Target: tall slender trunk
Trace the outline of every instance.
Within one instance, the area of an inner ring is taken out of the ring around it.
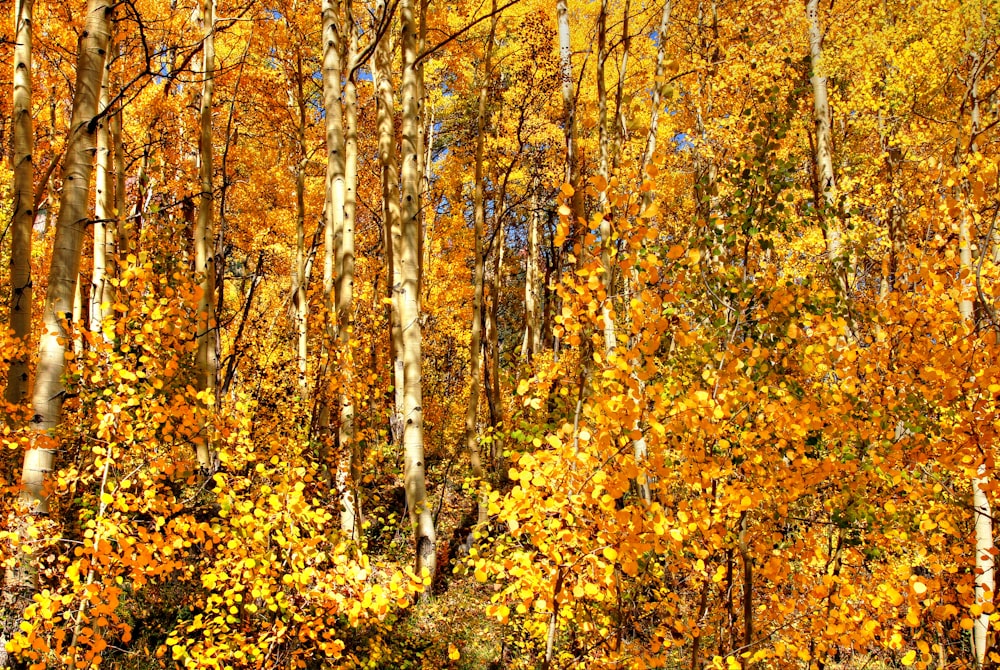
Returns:
[[[115,236],[112,242],[117,259],[123,259],[129,251],[128,230],[125,217],[126,203],[125,153],[122,126],[123,103],[119,101],[109,119],[109,130],[111,137],[115,183],[114,190],[115,197],[114,226]],[[121,91],[120,75],[112,74],[112,85],[116,91]]]
[[[995,565],[992,511],[987,493],[990,478],[986,468],[987,454],[981,454],[982,461],[972,481],[975,547],[975,600],[978,605],[993,604],[995,589]],[[975,273],[972,250],[972,217],[969,211],[967,182],[960,184],[961,217],[959,223],[959,253],[961,269],[963,296],[959,305],[960,314],[970,330],[976,330],[974,303],[970,296]],[[974,154],[978,151],[977,140],[981,123],[978,81],[981,70],[981,52],[972,53],[972,66],[967,85],[971,122],[969,145],[969,153]],[[984,667],[990,634],[990,615],[987,610],[974,618],[973,635],[973,647],[977,669]],[[962,161],[960,139],[956,143],[955,162],[957,169]],[[983,247],[978,253],[987,253]],[[984,610],[993,609],[985,606]]]
[[[114,252],[115,227],[113,222],[114,192],[110,171],[111,165],[111,147],[108,123],[110,119],[108,113],[111,59],[109,55],[102,70],[102,80],[99,104],[99,112],[105,114],[98,123],[95,183],[95,220],[93,226],[93,263],[90,308],[90,328],[96,333],[102,332],[104,320],[112,313],[111,306],[114,302],[113,287],[108,280],[108,265],[113,262]]]
[[[599,229],[605,297],[601,305],[604,335],[605,357],[610,356],[616,345],[615,324],[611,301],[613,285],[613,270],[611,262],[612,240],[611,218],[608,210],[607,186],[610,180],[610,144],[608,122],[608,100],[605,77],[605,64],[608,58],[606,25],[608,0],[602,0],[598,17],[597,33],[598,51],[596,74],[596,85],[598,97],[599,153],[599,174],[605,184],[599,193],[599,202],[602,218]]]
[[[55,446],[52,436],[59,423],[65,392],[62,381],[71,340],[71,326],[67,322],[73,310],[74,296],[79,275],[83,232],[89,221],[88,210],[96,131],[91,122],[97,110],[103,68],[108,45],[112,7],[109,0],[89,0],[85,28],[79,40],[76,82],[71,123],[63,167],[63,186],[51,262],[43,321],[44,327],[39,339],[38,369],[33,398],[34,416],[31,427],[36,431],[36,439],[24,456],[22,502],[30,513],[48,514],[48,500],[44,490],[45,475],[52,469]]]
[[[296,49],[296,61],[295,102],[298,115],[297,138],[298,161],[295,174],[296,202],[296,253],[292,276],[296,345],[296,354],[300,393],[304,400],[307,394],[308,356],[308,306],[306,268],[307,262],[307,251],[305,247],[305,174],[308,161],[306,142],[306,99],[304,89],[304,74],[302,64],[301,49]]]
[[[390,428],[394,443],[402,444],[403,428],[402,416],[404,376],[402,331],[400,318],[402,297],[401,255],[401,210],[399,184],[399,173],[394,126],[395,101],[392,79],[392,40],[390,31],[386,30],[375,51],[372,65],[378,98],[378,152],[382,175],[384,231],[388,286],[390,335],[389,339],[391,354],[394,395]],[[385,0],[379,0],[377,12],[381,17],[388,10]]]
[[[528,221],[528,230],[527,234],[528,254],[525,271],[525,332],[522,350],[522,357],[529,361],[539,350],[540,335],[542,323],[539,277],[540,271],[539,220],[537,184],[534,184],[531,199],[531,214]]]
[[[577,151],[576,109],[574,97],[572,58],[567,0],[557,0],[556,6],[561,75],[561,87],[564,110],[564,131],[566,147],[566,182],[572,186],[574,191],[571,201],[572,215],[574,219],[570,230],[575,231],[578,225],[578,220],[584,218],[584,195],[580,187],[580,178]],[[574,232],[569,238],[576,242],[576,236]]]
[[[469,453],[472,476],[479,482],[484,478],[485,473],[482,462],[477,426],[480,390],[484,283],[485,267],[482,242],[485,228],[484,165],[484,147],[489,115],[488,107],[489,87],[492,76],[492,55],[498,16],[494,13],[485,47],[485,57],[479,93],[475,155],[473,204],[474,226],[474,269],[473,286],[474,290],[470,345],[470,371],[469,394],[465,424],[466,447]],[[482,523],[487,520],[487,508],[485,496],[479,496],[477,522]],[[496,0],[492,0],[492,11],[496,13]]]
[[[27,348],[31,335],[32,289],[31,268],[31,238],[35,207],[33,186],[34,170],[33,160],[34,136],[32,117],[32,28],[34,0],[16,0],[14,16],[15,42],[13,76],[12,123],[13,140],[12,164],[14,172],[13,194],[15,202],[12,223],[12,242],[10,264],[10,279],[11,293],[9,309],[9,325],[19,342],[19,348],[10,365],[4,399],[13,405],[21,405],[27,400],[29,379]]]
[[[419,86],[416,59],[417,24],[414,12],[414,0],[401,0],[401,40],[403,57],[402,92],[402,226],[401,263],[403,299],[401,319],[404,347],[404,482],[411,524],[415,533],[416,570],[419,575],[425,569],[432,580],[436,567],[436,538],[430,504],[426,494],[421,376],[421,329],[418,298],[419,268],[419,239],[421,232],[419,197]]]
[[[489,379],[488,392],[490,397],[491,423],[494,429],[498,428],[504,420],[500,375],[499,316],[500,294],[502,283],[502,273],[506,248],[506,233],[503,218],[497,217],[496,249],[490,289],[491,300],[487,318],[488,351],[491,359],[491,373]],[[492,445],[493,455],[501,451],[499,442],[496,438]],[[502,195],[495,204],[498,210],[502,209],[503,199]],[[499,439],[499,433],[494,436]]]
[[[809,36],[811,73],[810,78],[813,93],[815,136],[815,166],[820,202],[816,203],[826,238],[828,260],[834,275],[836,287],[842,297],[847,295],[847,264],[843,255],[842,235],[836,215],[838,195],[834,170],[827,76],[823,74],[822,54],[823,34],[818,17],[818,0],[808,0],[806,6]]]
[[[662,11],[657,36],[657,49],[656,64],[651,99],[651,113],[645,148],[641,159],[640,174],[641,179],[647,179],[646,171],[653,159],[656,150],[659,119],[661,111],[667,64],[666,56],[667,34],[669,27],[672,8],[672,0],[665,0]],[[655,196],[655,190],[651,188],[643,192],[642,199],[642,208],[646,209],[651,205]]]
[[[326,123],[327,163],[325,219],[324,298],[326,325],[324,341],[325,358],[320,377],[321,388],[316,392],[319,405],[319,427],[324,443],[322,452],[324,461],[328,458],[327,444],[329,440],[330,402],[326,387],[337,329],[335,280],[339,272],[336,263],[344,226],[345,186],[345,146],[342,105],[343,37],[341,29],[341,0],[322,0],[323,43],[323,92]]]
[[[429,177],[425,183],[424,178],[428,163],[426,135],[426,98],[424,72],[424,61],[420,60],[416,65],[417,106],[417,140],[416,144],[417,158],[417,171],[420,182],[418,188],[418,209],[422,210],[422,201],[425,194],[425,188],[429,186]],[[418,309],[421,309],[424,286],[425,221],[421,215],[417,250],[418,290],[417,299]],[[427,15],[427,8],[430,0],[416,0],[417,17],[416,52],[419,56],[426,49]]]
[[[201,0],[199,21],[203,36],[201,69],[202,87],[200,106],[199,165],[200,192],[194,233],[195,253],[195,270],[200,279],[200,292],[198,304],[197,341],[197,363],[200,376],[199,387],[212,401],[217,401],[218,363],[216,339],[218,335],[215,313],[216,269],[215,261],[213,172],[214,164],[212,114],[215,68],[215,0]],[[212,470],[215,458],[209,438],[206,434],[197,446],[197,456],[200,468],[207,472]]]
[[[344,453],[338,471],[342,496],[341,509],[341,529],[357,540],[361,522],[360,502],[358,488],[361,482],[361,452],[355,437],[353,391],[353,354],[351,343],[353,324],[353,289],[355,258],[355,220],[358,158],[357,151],[357,89],[354,75],[349,74],[344,87],[344,116],[346,124],[345,149],[345,196],[343,230],[338,255],[337,300],[338,338],[342,377],[341,382],[339,444]],[[346,23],[349,31],[347,64],[349,73],[354,70],[358,56],[358,36],[352,13],[352,0],[346,0]]]

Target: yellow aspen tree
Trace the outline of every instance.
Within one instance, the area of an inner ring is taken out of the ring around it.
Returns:
[[[344,226],[345,184],[345,162],[342,96],[343,56],[343,37],[341,27],[341,0],[322,0],[323,82],[323,96],[326,125],[327,165],[324,239],[325,243],[324,270],[324,302],[327,324],[324,345],[326,355],[323,371],[320,376],[321,382],[326,385],[332,346],[336,338],[337,322],[335,282],[338,275],[337,260]],[[327,440],[330,422],[329,399],[324,388],[318,393],[320,434]]]
[[[346,41],[348,73],[344,85],[343,111],[345,123],[344,166],[344,205],[342,233],[337,252],[337,302],[338,346],[341,364],[339,446],[342,451],[338,467],[338,484],[341,490],[341,530],[357,540],[362,522],[357,488],[361,481],[361,452],[355,437],[353,390],[353,355],[351,345],[353,326],[353,309],[355,254],[355,219],[358,175],[357,98],[356,74],[358,63],[358,31],[352,12],[352,0],[345,0],[345,14],[348,36]]]
[[[93,226],[93,263],[90,302],[90,328],[96,333],[100,333],[105,319],[112,313],[111,306],[114,301],[114,292],[108,276],[108,264],[114,253],[115,228],[113,224],[114,198],[115,197],[111,172],[111,150],[109,128],[110,116],[108,112],[111,56],[106,59],[103,72],[98,113],[102,115],[98,123],[95,180],[95,218]]]
[[[432,581],[436,568],[436,538],[430,502],[427,498],[425,476],[423,409],[421,374],[421,329],[419,303],[419,238],[421,234],[419,148],[418,143],[419,121],[419,75],[417,65],[417,19],[413,0],[402,0],[400,6],[403,65],[401,86],[402,108],[402,138],[401,143],[402,165],[401,194],[402,211],[401,268],[403,297],[401,315],[404,350],[404,441],[404,484],[411,525],[414,533],[416,557],[415,568],[418,574],[425,573]],[[424,594],[429,595],[429,587]]]
[[[63,166],[63,182],[43,319],[43,330],[40,336],[37,373],[33,397],[34,418],[31,423],[37,438],[25,453],[22,476],[22,502],[29,513],[44,514],[48,513],[48,498],[45,488],[46,473],[51,472],[55,450],[51,435],[58,426],[65,394],[63,377],[72,339],[71,326],[68,322],[72,315],[80,265],[83,233],[88,221],[90,185],[97,128],[91,121],[96,116],[104,64],[110,36],[110,18],[113,8],[109,0],[89,0],[85,27],[78,44],[76,83],[74,91],[71,122]]]
[[[834,274],[836,286],[842,297],[846,295],[848,287],[841,231],[836,216],[838,194],[834,169],[828,87],[828,79],[823,70],[823,33],[819,19],[818,0],[807,0],[806,8],[810,54],[810,81],[813,95],[815,138],[816,201],[815,205],[820,211],[820,219],[826,238],[828,260]]]
[[[471,474],[478,484],[485,477],[477,427],[479,410],[480,384],[482,361],[482,337],[485,261],[482,242],[485,228],[484,163],[484,147],[489,116],[489,89],[491,77],[493,46],[499,16],[496,12],[496,0],[492,1],[493,16],[485,48],[485,55],[480,83],[477,116],[477,128],[475,152],[473,204],[474,232],[474,254],[473,299],[470,344],[470,366],[469,397],[465,420],[465,430],[466,448],[470,457]],[[480,494],[477,509],[477,523],[483,523],[488,519],[486,499]]]
[[[381,171],[384,228],[383,232],[388,288],[390,336],[389,340],[392,365],[393,409],[389,424],[394,443],[401,444],[403,432],[402,423],[404,375],[402,330],[400,318],[402,298],[401,249],[401,213],[398,157],[394,130],[395,98],[392,76],[392,32],[386,28],[375,50],[372,65],[378,100],[377,118],[378,136],[378,153]],[[385,23],[391,22],[385,0],[380,0],[377,6],[377,13]]]
[[[31,267],[31,239],[35,208],[33,184],[34,172],[33,156],[34,138],[32,115],[32,46],[33,0],[16,0],[14,10],[14,28],[15,40],[14,53],[12,111],[12,162],[14,173],[13,191],[15,202],[11,226],[12,238],[10,265],[10,286],[9,325],[20,346],[18,352],[10,364],[5,392],[5,401],[18,406],[26,401],[28,392],[28,359],[26,353],[31,334],[32,290]]]
[[[200,72],[202,87],[200,104],[199,169],[200,192],[194,233],[195,249],[195,270],[200,279],[197,332],[197,365],[199,372],[199,390],[205,394],[204,403],[215,402],[218,383],[217,334],[215,307],[216,275],[214,228],[213,170],[214,165],[212,111],[215,77],[215,0],[201,0],[198,19],[202,32],[202,55]],[[214,468],[214,456],[208,436],[204,436],[203,441],[197,445],[197,456],[200,468],[207,473]]]

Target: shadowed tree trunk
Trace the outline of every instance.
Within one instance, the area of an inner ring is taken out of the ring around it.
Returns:
[[[33,0],[17,0],[14,13],[15,45],[14,52],[12,112],[12,164],[14,172],[13,194],[12,241],[10,264],[10,278],[11,294],[9,310],[9,326],[21,345],[10,365],[4,399],[15,406],[26,402],[28,391],[28,363],[27,348],[31,335],[32,289],[31,268],[31,238],[35,208],[33,187],[34,169],[33,159],[34,135],[31,110],[32,100],[32,40]]]
[[[204,402],[216,402],[218,379],[217,339],[218,335],[215,312],[216,272],[214,229],[213,169],[214,165],[212,114],[215,68],[215,0],[201,0],[199,21],[203,36],[201,69],[202,89],[200,104],[199,165],[200,192],[194,236],[195,248],[195,270],[200,279],[197,331],[197,364],[199,372],[199,390],[205,394]],[[208,435],[203,435],[203,442],[197,445],[198,466],[205,472],[213,470],[215,457]]]

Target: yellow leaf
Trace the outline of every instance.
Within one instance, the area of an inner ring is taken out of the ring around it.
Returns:
[[[907,666],[911,666],[915,662],[916,656],[916,650],[911,650],[905,654],[901,660],[902,665]]]
[[[448,656],[450,660],[459,660],[460,654],[457,648],[453,643],[449,643],[448,648]]]

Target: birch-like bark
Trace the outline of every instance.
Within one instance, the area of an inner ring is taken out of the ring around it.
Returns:
[[[115,184],[114,188],[115,198],[115,205],[114,224],[115,236],[113,240],[115,254],[119,260],[125,258],[129,251],[129,241],[128,230],[125,217],[126,204],[125,157],[122,124],[122,103],[120,101],[109,118],[109,129],[113,151],[113,157]],[[121,91],[121,83],[118,76],[112,75],[112,84],[117,91]]]
[[[325,386],[332,352],[331,348],[336,338],[337,327],[335,281],[339,271],[336,265],[344,224],[344,210],[346,195],[345,172],[345,146],[342,105],[343,37],[341,29],[341,0],[322,0],[323,43],[323,92],[326,123],[327,163],[326,187],[324,281],[324,301],[326,316],[326,334],[324,339],[325,361],[320,383]],[[325,444],[329,432],[330,416],[330,401],[324,388],[318,392],[319,412],[319,428]],[[328,455],[324,444],[324,461]]]
[[[411,524],[415,535],[416,560],[415,569],[419,575],[425,570],[430,579],[434,577],[436,566],[436,537],[430,505],[426,491],[424,454],[421,373],[421,329],[418,298],[419,275],[420,199],[420,166],[418,138],[420,120],[419,109],[419,75],[415,63],[417,55],[417,22],[414,9],[415,0],[401,0],[401,39],[403,58],[402,91],[402,224],[401,265],[403,298],[401,319],[404,346],[404,483]],[[424,593],[429,596],[429,587]]]
[[[471,474],[478,484],[485,476],[481,455],[477,426],[479,409],[481,367],[484,284],[485,267],[482,242],[485,228],[484,146],[489,120],[488,101],[489,87],[492,75],[492,64],[493,46],[498,18],[496,14],[496,0],[492,1],[493,16],[485,48],[485,56],[478,102],[476,147],[475,153],[473,207],[474,223],[474,248],[473,305],[470,344],[470,370],[469,393],[465,424],[466,447],[470,456]],[[486,496],[478,497],[477,522],[482,523],[488,519]]]
[[[401,320],[402,297],[401,252],[401,213],[398,160],[393,122],[395,111],[395,99],[392,78],[392,35],[387,29],[374,52],[373,71],[378,97],[377,121],[378,129],[378,152],[382,175],[384,233],[388,283],[390,337],[393,383],[393,411],[389,422],[394,444],[401,444],[403,435],[403,394],[404,380],[403,347]],[[382,17],[387,10],[386,0],[380,0],[377,6],[377,13]]]
[[[601,240],[601,255],[605,296],[601,306],[606,359],[613,351],[616,344],[615,324],[611,302],[613,283],[613,269],[611,264],[612,232],[608,205],[607,190],[610,179],[610,144],[608,122],[608,101],[605,77],[605,64],[608,58],[606,25],[607,21],[608,0],[602,0],[599,12],[597,30],[598,52],[596,72],[596,85],[598,98],[599,152],[599,173],[604,185],[598,194],[599,205],[602,217],[599,229]]]
[[[216,267],[215,261],[213,175],[214,162],[212,114],[215,68],[215,0],[201,0],[199,22],[203,36],[201,66],[202,88],[200,104],[199,165],[200,192],[194,233],[195,253],[195,272],[199,275],[200,287],[197,329],[197,365],[199,372],[199,391],[217,402],[218,364],[216,339],[218,335],[215,313]],[[207,434],[196,448],[199,466],[204,473],[213,470],[215,456]]]
[[[44,489],[46,473],[52,470],[54,452],[52,434],[59,423],[65,392],[62,381],[72,336],[67,322],[71,317],[80,267],[83,233],[89,221],[88,212],[94,148],[96,144],[96,128],[90,124],[96,114],[102,75],[110,34],[111,4],[109,0],[89,0],[85,28],[79,40],[76,85],[74,91],[71,123],[63,167],[63,187],[50,267],[42,331],[40,336],[37,375],[33,397],[34,417],[31,425],[38,435],[24,457],[22,503],[29,513],[44,514],[48,513],[48,499]]]
[[[308,160],[306,144],[306,101],[304,89],[304,74],[302,64],[301,50],[296,49],[296,63],[295,102],[298,116],[297,137],[298,162],[295,175],[296,201],[296,252],[292,278],[295,327],[296,335],[296,354],[300,393],[303,399],[307,396],[308,364],[308,310],[306,266],[307,262],[307,251],[305,245],[305,220],[306,216],[305,199],[305,173]]]
[[[9,325],[20,346],[10,365],[4,399],[12,405],[22,405],[27,400],[29,379],[27,348],[31,335],[32,288],[31,269],[31,238],[35,209],[33,183],[34,173],[33,155],[34,141],[32,115],[32,28],[34,0],[17,0],[15,4],[14,21],[15,36],[13,78],[12,119],[12,151],[14,211],[11,225],[12,239],[10,266],[11,295],[9,309]]]
[[[657,33],[657,49],[656,64],[651,99],[651,112],[646,144],[641,160],[640,171],[640,179],[646,179],[646,172],[653,159],[656,150],[659,118],[661,112],[663,91],[665,87],[666,71],[667,64],[666,57],[667,34],[670,23],[672,7],[672,0],[665,0]],[[642,199],[642,209],[648,208],[652,203],[655,196],[655,190],[651,188],[643,192]]]
[[[808,0],[806,4],[809,37],[811,74],[810,79],[813,93],[815,136],[815,164],[820,202],[816,203],[826,238],[828,259],[835,278],[836,287],[843,298],[847,295],[847,271],[842,246],[842,234],[835,215],[838,197],[833,161],[829,101],[827,77],[823,74],[822,53],[823,35],[818,16],[818,0]]]
[[[995,597],[995,566],[992,511],[987,492],[990,478],[986,469],[986,454],[982,454],[983,461],[979,466],[972,482],[975,547],[975,600],[978,605],[991,605]],[[959,307],[960,313],[970,330],[976,329],[974,303],[971,297],[975,273],[972,250],[972,219],[965,194],[961,194],[962,205],[959,226],[959,249],[963,294]],[[970,103],[971,126],[969,152],[975,154],[978,150],[976,139],[978,135],[981,122],[980,101],[978,95],[978,79],[981,68],[981,54],[975,51],[972,55],[972,65],[968,87],[968,96]],[[990,633],[990,607],[984,607],[984,611],[973,619],[973,649],[977,668],[983,668],[986,660]],[[956,149],[956,169],[960,162],[960,151]],[[984,248],[979,253],[986,253]]]
[[[578,225],[578,220],[584,218],[584,204],[583,193],[581,189],[577,151],[576,113],[573,86],[572,55],[567,4],[567,0],[557,0],[556,7],[560,59],[561,83],[564,111],[564,131],[566,147],[566,182],[572,186],[574,191],[571,201],[573,219],[570,230],[574,232]],[[575,233],[570,235],[570,239],[576,241]]]
[[[490,396],[491,424],[495,428],[501,425],[504,419],[503,406],[503,399],[501,393],[500,369],[499,326],[499,314],[500,294],[506,246],[506,232],[502,216],[497,218],[496,249],[490,289],[491,300],[487,318],[487,333],[488,343],[487,350],[490,354],[491,364],[491,372],[487,389]],[[493,440],[493,453],[496,454],[500,446],[499,440]],[[503,197],[497,198],[497,210],[502,209]]]
[[[542,325],[540,285],[540,258],[539,235],[540,218],[538,209],[539,205],[536,184],[531,198],[531,213],[528,223],[527,241],[528,247],[528,254],[525,272],[525,331],[522,349],[522,357],[528,361],[538,352]]]
[[[358,489],[361,479],[361,453],[355,437],[353,391],[353,353],[351,347],[353,323],[353,289],[355,258],[355,220],[358,158],[357,151],[357,89],[354,75],[349,75],[344,85],[345,153],[345,194],[342,232],[337,261],[337,312],[341,378],[339,445],[343,453],[338,470],[341,495],[341,530],[354,539],[359,539],[361,520]],[[358,36],[352,13],[352,1],[346,0],[346,19],[349,35],[347,42],[347,61],[349,73],[355,69],[358,52]]]
[[[111,307],[114,301],[113,288],[108,279],[108,265],[114,254],[115,227],[113,222],[114,196],[110,169],[111,165],[111,141],[108,125],[110,117],[107,113],[110,91],[110,56],[104,64],[98,110],[105,115],[98,122],[95,182],[95,220],[93,226],[93,260],[90,311],[90,327],[93,332],[102,333],[104,320],[112,313]]]

